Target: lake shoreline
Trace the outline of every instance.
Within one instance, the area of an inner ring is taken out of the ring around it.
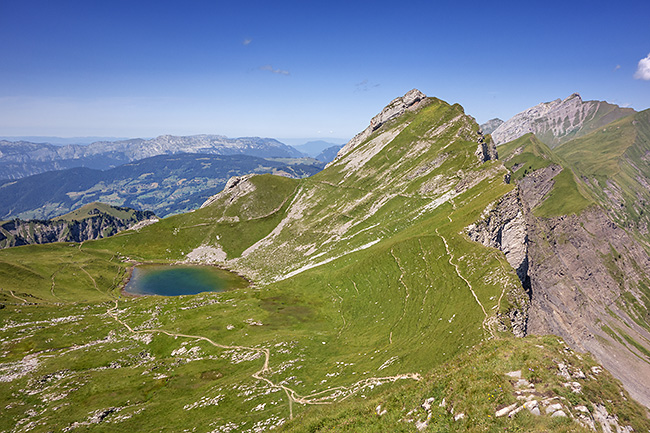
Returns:
[[[249,280],[236,273],[218,266],[204,264],[166,263],[147,262],[143,263],[135,263],[127,269],[127,275],[119,293],[127,297],[158,296],[164,297],[194,295],[202,293],[221,292],[248,287],[252,284]]]

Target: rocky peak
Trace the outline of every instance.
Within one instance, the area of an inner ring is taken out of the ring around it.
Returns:
[[[478,144],[475,154],[478,158],[480,163],[486,162],[490,160],[498,160],[498,154],[496,145],[490,136],[486,137],[479,131]]]
[[[336,159],[346,154],[359,144],[363,142],[372,132],[376,130],[389,121],[402,115],[408,110],[413,110],[419,107],[421,101],[426,100],[426,95],[417,89],[412,89],[404,95],[393,100],[378,114],[371,119],[370,124],[364,131],[358,134],[345,145],[338,153]]]
[[[567,101],[575,98],[582,102],[582,99],[579,93],[576,92],[576,93],[571,94],[570,96],[565,99],[565,101]]]
[[[400,116],[401,116],[408,108],[427,97],[422,92],[417,89],[412,89],[403,96],[396,98],[392,101],[377,115],[371,119],[370,126],[373,131],[377,129],[390,120]]]
[[[528,133],[534,133],[539,139],[550,147],[554,147],[569,140],[586,134],[600,127],[617,119],[634,113],[634,109],[621,107],[602,101],[583,101],[579,93],[574,93],[563,100],[559,99],[548,102],[541,103],[517,114],[494,130],[491,134],[497,145],[511,141]]]
[[[498,118],[493,118],[484,123],[480,125],[480,129],[482,133],[486,135],[490,134],[505,122],[502,119]]]
[[[249,179],[255,175],[253,174],[248,175],[231,177],[227,182],[223,190],[219,193],[210,197],[201,205],[201,209],[210,205],[227,196],[230,203],[235,201],[239,198],[255,190],[255,185]]]

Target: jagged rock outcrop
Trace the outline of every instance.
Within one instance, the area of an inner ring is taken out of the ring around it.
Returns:
[[[579,93],[575,93],[563,100],[559,99],[549,102],[541,103],[522,112],[517,114],[494,130],[491,134],[497,145],[508,142],[532,132],[543,142],[549,146],[554,147],[569,140],[586,134],[621,117],[627,116],[636,112],[631,108],[624,108],[602,101],[583,101]]]
[[[516,272],[521,282],[525,285],[528,272],[528,241],[526,223],[517,190],[515,189],[501,198],[494,208],[488,211],[482,219],[468,227],[467,233],[472,240],[487,246],[496,248],[504,252],[506,259]]]
[[[481,163],[486,162],[490,160],[498,160],[498,154],[496,145],[490,136],[485,137],[482,133],[479,132],[478,145],[477,149],[475,153]]]
[[[338,153],[336,159],[348,153],[358,145],[364,141],[376,130],[389,121],[402,115],[406,110],[414,110],[418,108],[421,102],[426,100],[426,95],[417,89],[412,89],[403,96],[397,98],[392,101],[378,114],[371,119],[370,124],[366,129],[351,139]]]
[[[528,260],[528,239],[526,225],[522,205],[519,198],[518,190],[515,189],[505,195],[491,208],[486,209],[481,219],[467,228],[467,235],[474,241],[490,247],[497,248],[503,252],[508,262],[516,272],[523,287],[529,295]],[[509,293],[509,303],[518,306],[506,312],[502,322],[509,322],[515,336],[522,337],[526,335],[529,310],[529,299],[522,298],[519,293]]]
[[[480,129],[482,133],[486,135],[490,134],[505,122],[502,119],[498,118],[493,118],[484,123],[480,125]]]
[[[108,214],[98,209],[90,211],[91,215],[82,219],[29,220],[13,219],[0,224],[0,248],[4,248],[34,244],[43,244],[55,242],[79,242],[111,236],[145,221],[156,221],[154,212],[148,211],[129,210],[131,216],[127,218],[122,218]],[[122,210],[126,208],[116,208]]]
[[[228,203],[231,204],[241,197],[255,190],[255,185],[249,179],[254,175],[246,175],[244,176],[234,176],[229,179],[222,191],[208,198],[200,207],[201,209],[207,207],[225,197],[228,197]]]

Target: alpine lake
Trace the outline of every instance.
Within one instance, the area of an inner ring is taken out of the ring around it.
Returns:
[[[250,283],[235,273],[211,266],[191,265],[168,265],[148,264],[135,266],[130,279],[124,288],[125,293],[138,296],[148,295],[169,296],[194,295],[205,292],[218,292],[246,287]]]

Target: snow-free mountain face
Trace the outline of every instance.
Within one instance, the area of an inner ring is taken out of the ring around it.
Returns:
[[[504,121],[498,118],[493,118],[484,123],[480,125],[480,128],[483,134],[487,135],[488,134],[492,134],[492,132],[504,123]]]
[[[126,163],[159,155],[185,153],[192,153],[226,155],[247,155],[261,157],[276,157],[295,158],[304,156],[301,152],[274,139],[254,137],[232,138],[214,135],[176,136],[165,135],[152,139],[134,139],[111,142],[96,142],[85,146],[77,145],[55,146],[45,143],[14,142],[0,141],[0,179],[17,179],[42,172],[76,167],[85,167],[105,170]]]
[[[523,221],[517,228],[526,235],[527,269],[523,283],[528,286],[531,302],[528,329],[531,334],[557,334],[578,351],[589,351],[622,382],[637,400],[650,407],[650,266],[647,203],[650,202],[650,168],[647,161],[650,150],[650,109],[614,121],[584,136],[567,142],[552,149],[530,134],[498,147],[504,163],[512,172],[512,180],[517,186],[518,193],[513,200],[518,201]],[[503,230],[492,231],[491,239],[507,239],[515,227],[511,203],[503,200],[485,221],[487,226],[501,227],[496,221],[504,221]]]
[[[336,156],[338,152],[342,147],[342,145],[335,145],[325,149],[314,158],[324,163],[328,163],[335,159]]]
[[[537,138],[552,148],[571,139],[585,135],[598,128],[617,119],[634,113],[633,108],[624,108],[602,101],[583,101],[579,94],[575,93],[563,100],[559,99],[549,102],[541,103],[514,116],[495,129],[491,135],[498,145],[514,140],[528,133],[534,133]]]

